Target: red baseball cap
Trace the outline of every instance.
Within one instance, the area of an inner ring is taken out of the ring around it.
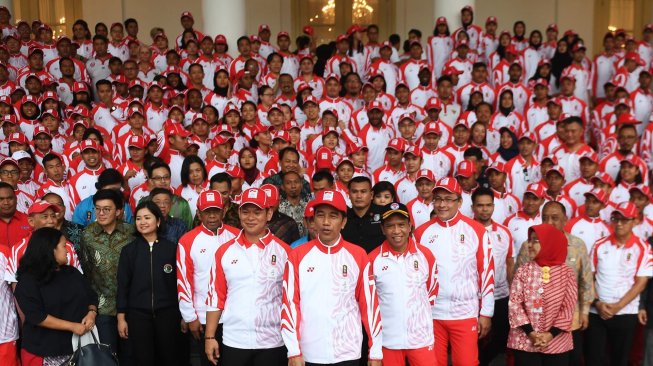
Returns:
[[[427,101],[424,108],[426,110],[435,109],[439,111],[442,110],[442,107],[440,99],[436,97],[432,97],[427,100]]]
[[[563,177],[565,177],[565,172],[563,167],[559,165],[555,165],[549,169],[546,173],[545,176],[548,176],[550,173],[555,172],[559,174]]]
[[[415,120],[412,113],[404,113],[399,117],[398,122],[399,123],[400,123],[405,120],[408,120],[414,123],[415,123]]]
[[[283,37],[291,38],[289,36],[289,33],[286,31],[282,31],[277,34],[277,39]]]
[[[314,37],[314,28],[312,26],[308,25],[307,25],[302,28],[302,32],[312,37],[313,35]]]
[[[369,151],[368,147],[364,145],[357,139],[354,141],[350,142],[347,146],[347,155],[351,155],[356,153],[360,151]]]
[[[532,131],[527,131],[521,135],[519,139],[519,140],[526,139],[527,139],[535,143],[539,142],[538,141],[536,134]]]
[[[333,79],[334,79],[339,82],[340,79],[338,75],[334,73],[331,73],[327,75],[324,80],[326,84],[327,81],[328,83],[328,80]]]
[[[321,205],[326,205],[330,206],[346,215],[347,211],[347,207],[346,202],[343,196],[340,192],[333,190],[321,190],[316,194],[315,198],[312,202],[312,205],[314,208]]]
[[[404,152],[406,147],[406,143],[404,139],[402,138],[392,138],[394,139],[390,140],[386,149],[392,149],[398,151],[402,153]]]
[[[548,25],[546,29],[547,31],[552,30],[556,32],[558,32],[558,28],[557,24],[553,23],[552,23]]]
[[[637,52],[627,52],[624,58],[625,61],[635,61],[639,66],[643,66],[646,64],[645,63],[641,58]]]
[[[496,24],[498,23],[497,18],[494,16],[489,16],[486,21],[486,25],[491,23]]]
[[[604,172],[598,172],[596,175],[590,178],[590,182],[594,183],[597,180],[605,184],[607,184],[613,187],[614,187],[615,183],[614,180],[608,173]]]
[[[550,98],[547,102],[547,107],[550,104],[554,104],[561,107],[562,105],[562,100],[561,102],[560,98],[554,97],[552,98]]]
[[[133,107],[128,110],[128,112],[127,117],[130,118],[135,115],[138,114],[142,116],[144,116],[145,115],[143,110],[141,108],[137,107]]]
[[[287,130],[280,130],[275,133],[272,138],[273,142],[276,139],[280,139],[286,142],[290,142],[290,136]]]
[[[175,135],[179,135],[183,137],[187,137],[191,135],[191,132],[185,129],[181,124],[177,123],[173,123],[168,129],[166,135],[167,136]]]
[[[583,159],[588,159],[595,163],[598,163],[599,161],[599,157],[597,153],[595,151],[591,150],[584,153],[579,157],[579,161]]]
[[[312,103],[319,106],[319,102],[316,97],[312,95],[308,95],[305,99],[304,98],[303,105],[305,105],[308,103]]]
[[[639,213],[635,205],[631,202],[623,202],[619,204],[618,204],[616,208],[614,209],[613,214],[614,216],[614,213],[618,213],[628,219],[634,219],[638,217]]]
[[[333,155],[332,151],[328,148],[323,146],[318,148],[315,155],[315,162],[316,170],[327,169],[331,171],[335,170],[334,169],[333,164]]]
[[[599,188],[594,188],[589,191],[585,193],[584,194],[585,197],[589,196],[593,196],[598,200],[605,205],[608,203],[608,197],[605,191]]]
[[[312,201],[307,204],[307,205],[304,212],[304,216],[307,218],[311,218],[314,217],[314,209]]]
[[[18,122],[16,115],[12,114],[7,114],[2,117],[2,124],[0,124],[1,125],[5,123],[10,123],[15,125],[19,123]]]
[[[427,179],[432,182],[434,183],[436,182],[436,178],[433,172],[429,169],[423,169],[419,170],[416,177],[416,181],[422,178]]]
[[[201,211],[211,208],[216,208],[222,210],[224,209],[224,204],[222,196],[219,191],[213,190],[208,190],[200,193],[197,203],[197,208]]]
[[[270,31],[270,29],[269,25],[265,24],[260,24],[258,28],[258,33],[259,33],[266,30],[269,31]]]
[[[52,138],[52,134],[51,133],[45,126],[40,125],[36,127],[33,132],[33,137],[35,137],[40,134],[45,134]]]
[[[462,189],[460,185],[456,179],[450,177],[446,177],[437,181],[436,185],[433,191],[437,190],[438,189],[442,189],[447,191],[458,195],[462,194]]]
[[[442,16],[441,16],[436,19],[436,26],[439,25],[443,24],[446,25],[448,24],[446,17]]]
[[[74,93],[83,92],[89,92],[89,90],[87,84],[83,82],[75,82],[73,85],[73,91]]]
[[[649,186],[645,184],[639,184],[634,186],[629,189],[629,193],[631,193],[634,191],[638,191],[640,192],[649,199],[649,201],[653,200],[653,195],[651,194],[651,190]]]
[[[225,36],[221,34],[220,34],[215,37],[214,42],[216,44],[220,44],[225,45],[227,44],[227,40]]]
[[[326,108],[322,113],[322,115],[323,119],[326,114],[330,114],[334,116],[337,120],[339,118],[337,110],[333,108]]]
[[[270,207],[276,206],[279,202],[280,198],[279,197],[279,190],[277,186],[270,184],[264,184],[259,188],[265,192],[267,198],[267,202]]]
[[[41,114],[41,118],[42,118],[47,115],[49,115],[57,119],[61,118],[60,117],[59,114],[56,110],[52,109],[47,109]]]
[[[284,130],[289,131],[293,129],[299,129],[301,132],[301,128],[297,122],[293,119],[289,121],[287,121],[284,125]]]
[[[377,109],[383,111],[383,106],[381,102],[377,100],[375,100],[371,102],[367,108],[367,111],[374,110],[372,109]]]
[[[554,155],[547,155],[542,158],[540,162],[541,164],[546,160],[550,160],[553,165],[557,165],[558,164],[558,160],[556,156]]]
[[[212,148],[214,148],[220,145],[223,145],[230,142],[232,143],[232,146],[235,142],[235,138],[230,136],[224,136],[219,134],[214,137],[214,138],[211,142],[213,143],[211,144]]]
[[[446,66],[442,72],[442,75],[450,76],[453,75],[459,75],[463,73],[464,71],[458,69],[452,66]]]
[[[348,40],[348,36],[346,34],[342,34],[338,36],[337,35],[336,42],[338,43],[343,42],[347,42]]]
[[[584,43],[580,42],[578,42],[573,46],[572,51],[575,52],[581,50],[586,50]]]
[[[530,193],[534,195],[539,198],[540,198],[544,197],[546,188],[543,184],[539,183],[532,183],[527,186],[525,193]]]
[[[188,11],[184,11],[183,13],[182,11],[180,18],[188,17],[189,18],[194,20],[193,15]]]
[[[262,209],[267,209],[269,206],[266,192],[259,188],[248,188],[241,196],[240,208],[247,204],[252,204]]]
[[[325,127],[322,132],[322,136],[325,136],[330,133],[335,133],[338,137],[340,134],[337,128],[335,127]]]
[[[424,129],[423,134],[424,135],[431,133],[434,133],[438,135],[442,135],[442,133],[439,127],[437,122],[429,122],[425,125]]]
[[[421,157],[423,156],[422,151],[420,147],[416,145],[409,145],[411,146],[407,146],[405,150],[403,155],[405,156],[409,154],[413,155],[417,157]]]
[[[42,213],[49,209],[53,209],[52,210],[57,213],[60,213],[62,210],[59,206],[48,202],[43,200],[37,200],[31,205],[30,206],[27,213],[29,215],[35,214]]]
[[[90,149],[100,152],[101,150],[99,145],[95,140],[87,139],[85,140],[84,140],[79,144],[79,148],[81,152]]]
[[[15,142],[24,145],[29,144],[29,142],[26,137],[22,132],[14,132],[16,133],[12,133],[9,137],[8,142]]]
[[[629,113],[622,113],[617,119],[615,123],[617,126],[626,125],[635,125],[643,123],[637,119],[633,114]]]
[[[494,170],[500,173],[506,174],[505,165],[505,164],[499,161],[496,161],[487,167],[486,171],[493,170]]]
[[[463,160],[458,164],[457,169],[456,177],[461,176],[468,178],[471,178],[476,171],[475,165],[469,160]]]
[[[240,116],[240,111],[236,105],[232,103],[228,103],[225,107],[223,111],[223,116],[224,116],[231,112],[235,112],[239,114]]]
[[[144,136],[142,136],[134,135],[129,138],[128,143],[128,148],[130,147],[134,147],[140,149],[145,149],[148,143],[148,142]]]

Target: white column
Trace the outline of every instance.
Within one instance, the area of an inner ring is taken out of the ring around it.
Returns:
[[[462,8],[468,5],[473,6],[475,14],[474,24],[481,24],[477,18],[476,20],[475,0],[435,0],[434,13],[434,20],[441,16],[447,17],[448,22],[450,31],[452,32],[456,29],[461,26],[460,17],[460,12]]]
[[[236,49],[236,40],[241,36],[246,35],[246,20],[245,16],[246,12],[246,0],[202,0],[202,15],[204,32],[209,36],[214,37],[219,34],[225,35],[230,45],[230,49]]]

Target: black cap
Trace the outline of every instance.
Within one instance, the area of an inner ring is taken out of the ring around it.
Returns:
[[[400,203],[394,202],[382,207],[382,211],[381,220],[384,221],[394,214],[398,214],[410,220],[410,215],[406,205]]]

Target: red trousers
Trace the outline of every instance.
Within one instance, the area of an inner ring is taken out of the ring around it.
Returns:
[[[435,358],[435,354],[433,350],[433,346],[416,349],[412,349],[394,350],[383,347],[383,366],[406,366],[406,359],[411,366],[437,366]]]
[[[16,341],[13,341],[0,344],[0,361],[3,366],[19,366],[20,364],[18,359]]]
[[[436,365],[447,365],[448,346],[451,345],[452,361],[455,366],[479,366],[478,353],[478,321],[476,317],[471,319],[455,320],[434,320],[434,332],[435,340],[434,349],[436,360]]]

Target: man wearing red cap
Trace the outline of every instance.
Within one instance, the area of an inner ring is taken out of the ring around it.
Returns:
[[[95,184],[100,173],[105,169],[101,157],[101,148],[96,141],[88,139],[81,142],[79,147],[84,165],[83,169],[71,177],[70,182],[71,188],[70,193],[72,202],[76,205],[86,198],[94,194],[97,190]]]
[[[553,155],[558,159],[558,163],[564,170],[565,181],[570,182],[581,176],[579,159],[581,155],[594,150],[590,146],[583,142],[584,140],[585,125],[581,118],[573,116],[565,119],[563,122],[565,130],[564,139],[564,144],[553,151]]]
[[[442,137],[442,131],[441,127],[445,123],[435,122],[429,122],[424,125],[421,141],[422,140],[423,146],[422,150],[423,158],[422,168],[433,170],[436,179],[441,179],[451,174],[455,169],[456,160],[454,155],[441,148],[440,140]]]
[[[633,231],[634,234],[644,241],[648,240],[651,237],[653,237],[653,217],[647,214],[646,209],[651,206],[651,201],[653,198],[651,195],[651,190],[649,186],[645,184],[640,184],[632,187],[628,190],[630,195],[629,202],[633,203],[637,209],[638,213],[638,222]]]
[[[592,93],[591,72],[591,63],[587,62],[586,53],[586,48],[583,42],[579,39],[572,47],[572,63],[563,70],[563,74],[571,76],[575,79],[575,84],[574,95],[578,98],[588,104],[590,100],[590,94]]]
[[[602,238],[608,236],[611,232],[611,228],[600,216],[600,211],[606,207],[608,200],[607,194],[601,188],[594,188],[583,194],[585,199],[582,212],[567,222],[565,226],[565,231],[580,238],[585,244],[589,253],[596,242]]]
[[[434,202],[436,217],[420,227],[415,233],[416,240],[429,248],[442,265],[438,265],[440,288],[438,298],[432,310],[434,322],[435,344],[434,349],[438,365],[447,365],[447,347],[451,345],[453,363],[457,365],[476,365],[478,361],[478,339],[486,336],[490,330],[492,317],[494,312],[494,260],[487,232],[482,225],[459,213],[462,189],[455,179],[447,177],[438,181],[434,190]]]
[[[415,184],[418,173],[420,170],[422,162],[422,152],[418,146],[411,146],[406,149],[403,155],[405,170],[405,175],[394,184],[399,202],[406,204],[417,197],[418,193]]]
[[[176,38],[175,42],[177,49],[181,49],[182,45],[183,37],[184,32],[188,30],[192,31],[194,33],[197,40],[200,40],[204,38],[204,34],[199,31],[194,29],[194,18],[191,12],[187,11],[183,11],[180,16],[180,23],[183,29],[182,33]]]
[[[639,85],[639,76],[645,64],[638,53],[634,52],[627,52],[623,59],[623,66],[619,67],[613,79],[617,84],[623,86],[628,93],[631,93],[637,89]]]
[[[418,243],[410,235],[412,231],[411,218],[407,207],[398,203],[392,203],[384,207],[382,218],[382,227],[387,240],[370,254],[371,269],[377,286],[380,312],[383,319],[383,364],[387,366],[405,366],[407,359],[411,366],[427,366],[435,365],[435,355],[433,351],[432,323],[430,319],[431,307],[438,293],[437,267],[432,252]]]
[[[640,299],[639,295],[645,287],[649,278],[653,276],[653,258],[650,245],[639,238],[632,232],[638,215],[636,207],[631,202],[624,202],[616,208],[611,217],[613,234],[602,239],[595,244],[590,254],[591,262],[595,280],[596,297],[590,311],[590,325],[587,331],[586,342],[593,346],[586,349],[585,358],[588,365],[601,364],[607,357],[612,365],[626,365],[634,336]],[[610,356],[604,354],[609,340]]]
[[[377,55],[378,58],[370,65],[368,73],[371,75],[382,74],[384,79],[386,82],[386,90],[394,90],[399,78],[399,69],[394,63],[391,58],[393,54],[393,46],[387,41],[378,46]],[[369,33],[369,26],[368,28],[368,35]],[[365,47],[369,47],[369,45]]]
[[[341,35],[336,38],[336,53],[331,57],[327,60],[324,71],[325,82],[330,74],[334,74],[338,77],[344,77],[340,72],[340,63],[346,63],[352,66],[352,72],[356,72],[356,63],[354,59],[348,56],[349,47],[349,41],[347,35]]]
[[[206,300],[210,282],[210,271],[215,253],[219,247],[238,235],[238,230],[222,222],[223,212],[223,198],[218,191],[208,190],[201,193],[197,203],[198,207],[198,214],[201,224],[181,237],[178,247],[177,256],[177,272],[179,307],[183,319],[188,325],[192,336],[200,346],[200,356],[203,365],[211,364],[204,358],[202,334],[206,321]]]
[[[505,220],[504,225],[509,228],[513,237],[513,248],[514,253],[518,253],[522,245],[528,238],[528,228],[542,223],[540,213],[540,209],[544,202],[545,188],[542,183],[530,183],[527,187],[523,197],[522,209]]]
[[[574,200],[565,193],[564,189],[565,181],[565,170],[556,164],[545,173],[543,180],[546,185],[545,196],[544,194],[545,202],[552,201],[560,202],[565,207],[568,219],[572,218],[577,210],[577,206]]]
[[[535,150],[537,146],[537,138],[534,133],[529,131],[521,135],[518,139],[518,146],[519,154],[505,164],[505,170],[510,179],[508,184],[510,192],[516,196],[521,201],[527,186],[532,182],[536,182],[540,180],[540,165],[538,160],[535,156]]]
[[[590,116],[588,107],[586,102],[580,99],[574,95],[575,87],[575,80],[573,75],[566,74],[562,74],[559,81],[560,89],[560,93],[558,97],[562,105],[562,112],[579,117],[585,126],[590,120]]]
[[[282,279],[290,248],[287,244],[272,234],[266,226],[272,215],[265,192],[261,189],[251,188],[243,193],[238,215],[244,227],[238,235],[218,248],[213,258],[209,275],[209,288],[207,300],[205,347],[206,355],[213,364],[217,364],[218,358],[226,365],[259,365],[284,366],[288,364],[286,352],[280,331],[282,320],[278,315],[282,306]],[[222,348],[219,347],[216,333],[220,321],[222,325]]]
[[[375,284],[367,255],[361,248],[344,240],[340,233],[347,220],[347,208],[344,197],[338,191],[324,190],[318,193],[312,202],[317,238],[298,247],[290,253],[284,274],[284,284],[282,314],[282,338],[288,350],[289,365],[294,366],[327,364],[358,365],[363,337],[361,330],[361,323],[369,338],[369,366],[381,366],[382,350],[381,320]]]
[[[403,155],[406,148],[405,140],[401,138],[393,138],[388,144],[385,150],[385,164],[373,173],[374,182],[375,184],[382,181],[387,181],[394,185],[394,184],[406,174],[404,165],[403,164]]]
[[[396,134],[393,128],[385,123],[385,115],[384,110],[380,102],[374,100],[367,108],[367,115],[369,119],[369,123],[362,128],[358,136],[361,140],[361,143],[369,148],[368,161],[368,166],[371,172],[383,166],[384,152],[390,141],[394,138]]]
[[[417,174],[416,180],[414,184],[418,195],[414,199],[407,203],[407,209],[410,214],[411,222],[415,228],[419,228],[423,224],[429,221],[434,208],[433,199],[433,189],[435,186],[436,181],[435,177],[431,171],[427,169],[421,169]]]
[[[70,184],[65,178],[65,163],[62,157],[57,154],[52,153],[45,156],[42,161],[46,181],[40,185],[35,196],[39,198],[50,192],[55,193],[61,197],[65,207],[65,220],[71,220],[74,210],[74,206],[69,195],[70,189]]]

